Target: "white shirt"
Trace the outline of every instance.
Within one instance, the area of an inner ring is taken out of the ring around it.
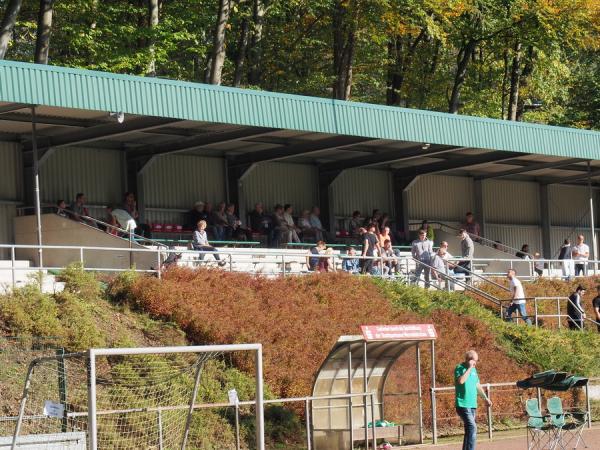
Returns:
[[[510,280],[509,285],[510,289],[513,294],[513,304],[523,304],[526,302],[525,295],[522,284],[518,278],[515,277]]]
[[[589,256],[589,246],[584,243],[573,246],[573,250],[575,251],[579,254],[573,257],[574,260],[584,261],[588,261],[588,256],[583,256],[587,253]]]
[[[137,226],[135,221],[128,212],[122,209],[113,209],[111,213],[115,218],[120,225],[122,229],[124,229],[129,232],[133,232]]]

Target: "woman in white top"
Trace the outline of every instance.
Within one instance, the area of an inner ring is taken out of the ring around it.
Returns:
[[[209,244],[206,231],[207,223],[204,219],[197,222],[197,230],[194,231],[192,245],[194,249],[203,252],[217,252],[217,249]],[[219,261],[219,266],[224,266],[227,262],[220,260],[219,253],[213,253],[215,260]],[[200,253],[199,258],[201,260],[203,260],[205,255],[204,253]]]

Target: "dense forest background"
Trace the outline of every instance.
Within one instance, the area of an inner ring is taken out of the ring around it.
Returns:
[[[210,83],[488,117],[600,129],[600,0],[0,0],[0,58]]]

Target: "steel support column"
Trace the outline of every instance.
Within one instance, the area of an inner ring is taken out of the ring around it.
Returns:
[[[410,241],[409,219],[408,190],[413,183],[418,179],[418,176],[401,176],[396,172],[394,172],[392,177],[393,191],[392,190],[395,211],[397,232],[402,235],[406,241]]]
[[[226,161],[226,179],[228,198],[228,202],[233,203],[236,205],[239,217],[246,226],[247,214],[247,200],[245,197],[244,184],[244,180],[255,167],[255,164],[239,165],[233,164],[232,160],[229,157]]]
[[[539,184],[539,190],[541,217],[542,245],[543,255],[544,259],[552,259],[551,238],[551,223],[550,212],[549,189],[547,184]]]
[[[330,232],[332,236],[335,236],[335,229],[336,225],[335,220],[335,213],[333,209],[333,205],[332,196],[333,198],[332,184],[342,171],[324,172],[319,171],[319,204],[321,211],[321,215],[320,217],[324,228]]]

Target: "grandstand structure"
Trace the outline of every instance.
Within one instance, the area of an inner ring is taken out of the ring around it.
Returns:
[[[297,213],[314,205],[320,206],[322,223],[333,232],[343,227],[355,209],[367,214],[375,207],[391,215],[393,227],[408,236],[422,219],[439,223],[439,231],[451,236],[469,211],[473,211],[487,240],[503,242],[505,255],[525,243],[548,258],[555,258],[563,239],[582,233],[593,249],[595,209],[600,178],[600,133],[596,132],[266,92],[6,61],[0,61],[0,244],[36,244],[36,221],[27,216],[38,194],[42,205],[53,205],[59,198],[70,202],[77,192],[86,192],[92,216],[103,217],[105,205],[120,203],[124,191],[136,192],[142,222],[181,226],[184,214],[199,200],[237,203],[242,221],[257,201],[271,208],[274,203],[292,203]],[[117,243],[77,229],[67,232],[51,214],[41,214],[43,244],[118,247]],[[23,251],[20,259],[33,260],[36,256]],[[1,258],[12,258],[8,249],[0,249]],[[39,192],[34,185],[35,174],[39,174]],[[499,259],[498,252],[482,256]],[[598,258],[594,249],[590,257]]]

